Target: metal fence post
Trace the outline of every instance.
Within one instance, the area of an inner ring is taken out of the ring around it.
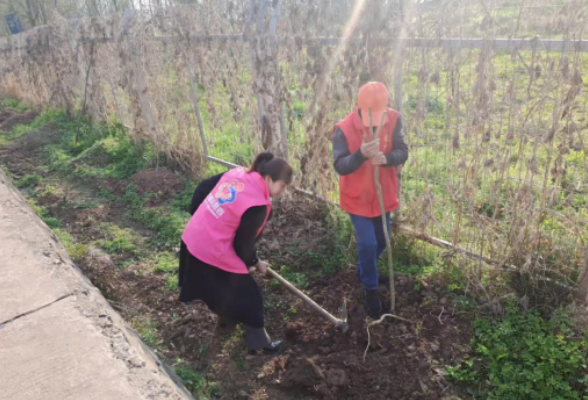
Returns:
[[[403,65],[403,59],[402,54],[404,50],[404,40],[398,39],[394,63],[394,97],[396,110],[401,114],[403,106],[403,73],[402,69]],[[395,210],[393,219],[395,224],[399,223],[401,216],[401,210],[402,206],[401,202],[402,186],[402,173],[403,165],[396,167],[397,183],[397,198],[399,202],[399,207]],[[407,132],[405,123],[403,118],[402,134]]]
[[[206,158],[208,158],[209,154],[205,136],[205,133],[203,123],[199,106],[197,94],[195,89],[194,76],[191,68],[188,66],[189,77],[191,89],[192,100],[194,109],[197,119],[204,153]]]

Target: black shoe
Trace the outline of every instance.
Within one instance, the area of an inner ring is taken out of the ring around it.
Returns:
[[[365,290],[366,298],[366,307],[368,316],[374,319],[379,319],[381,315],[382,311],[382,304],[377,290]]]
[[[269,345],[261,350],[265,353],[270,354],[278,352],[280,347],[281,347],[282,343],[281,341],[276,341],[274,342],[273,342]],[[249,354],[253,355],[257,354],[257,350],[249,350]]]

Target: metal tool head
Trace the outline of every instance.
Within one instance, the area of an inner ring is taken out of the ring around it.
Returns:
[[[347,322],[348,315],[347,311],[346,300],[344,300],[342,305],[339,307],[338,312],[339,322],[337,322],[336,327],[336,328],[344,333],[348,330],[349,326]]]

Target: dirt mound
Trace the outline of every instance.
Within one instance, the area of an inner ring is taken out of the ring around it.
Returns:
[[[311,390],[324,381],[325,377],[323,372],[315,363],[311,358],[299,358],[288,364],[287,369],[281,380],[281,386],[285,388],[297,389],[299,390],[304,388]]]
[[[182,179],[168,169],[164,168],[159,168],[157,169],[146,169],[132,176],[130,180],[137,185],[137,191],[139,194],[150,193],[154,193],[164,197],[175,196],[182,187]]]
[[[0,130],[5,131],[9,131],[15,126],[21,124],[28,124],[32,122],[39,114],[39,112],[35,110],[31,110],[21,114],[14,114],[10,115],[10,111],[4,110],[2,114],[0,114]]]
[[[43,154],[48,144],[53,143],[59,138],[58,134],[59,132],[55,124],[49,124],[41,128],[30,132],[23,136],[13,140],[9,146],[0,149],[0,156],[14,175],[17,178],[23,175],[35,172],[37,163],[37,158]]]
[[[129,184],[133,183],[137,186],[136,191],[140,194],[152,194],[145,206],[156,206],[172,197],[176,196],[182,189],[183,180],[167,168],[159,168],[157,169],[147,169],[139,172],[134,175],[128,180],[119,180],[111,178],[100,179],[100,185],[116,195],[123,195]]]
[[[38,155],[44,152],[46,145],[53,143],[58,139],[58,133],[59,133],[57,124],[53,123],[49,123],[43,127],[33,131],[17,139],[15,149],[17,149],[25,155],[31,157]]]
[[[298,357],[287,364],[284,372],[275,376],[267,376],[264,383],[274,387],[277,396],[284,391],[297,393],[305,398],[350,399],[442,399],[448,385],[443,376],[442,366],[456,361],[469,349],[467,345],[471,334],[470,321],[466,316],[455,316],[453,307],[447,304],[442,288],[431,289],[413,297],[415,281],[401,276],[396,280],[398,293],[396,314],[412,320],[414,325],[392,320],[371,328],[371,346],[364,359],[364,353],[369,341],[365,325],[366,315],[363,306],[363,293],[353,270],[346,270],[324,282],[315,282],[308,292],[317,302],[329,310],[336,311],[343,297],[348,300],[350,330],[344,334],[338,332],[321,318],[302,305],[295,306],[299,311],[295,322],[284,323],[283,315],[271,313],[268,325],[278,332],[283,332],[289,349]],[[296,300],[279,288],[272,288],[270,284],[264,284],[266,294],[279,292],[286,306],[295,304]],[[384,300],[388,295],[387,288],[380,288]],[[322,289],[320,283],[328,284],[328,290]]]
[[[6,109],[0,109],[0,126],[2,126],[6,120],[14,115],[15,114],[11,111]]]

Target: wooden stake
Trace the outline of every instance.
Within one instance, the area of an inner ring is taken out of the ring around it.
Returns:
[[[374,182],[377,190],[381,213],[383,228],[386,238],[386,248],[387,252],[390,282],[390,295],[391,306],[390,308],[392,314],[395,309],[395,290],[394,275],[393,258],[390,237],[385,212],[382,191],[379,179],[380,168],[377,164],[374,168]],[[379,136],[386,116],[386,110],[382,115],[382,117],[375,135],[374,137],[372,122],[372,113],[370,108],[369,110],[370,140],[379,140]]]

